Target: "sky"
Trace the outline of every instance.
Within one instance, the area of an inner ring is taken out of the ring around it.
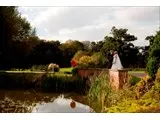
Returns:
[[[42,39],[51,40],[58,40],[62,42],[64,42],[69,39],[82,41],[86,40],[93,41],[98,41],[103,40],[105,36],[110,35],[111,28],[114,26],[117,28],[124,28],[128,29],[128,33],[129,33],[136,36],[138,40],[135,41],[134,44],[140,46],[148,45],[148,42],[145,40],[146,36],[153,35],[154,35],[159,28],[160,24],[160,7],[19,7],[18,9],[22,16],[26,18],[37,31],[37,35]]]

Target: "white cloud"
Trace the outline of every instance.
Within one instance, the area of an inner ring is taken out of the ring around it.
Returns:
[[[72,32],[70,29],[64,28],[60,30],[59,29],[59,33],[58,31],[59,35],[62,35],[71,34]]]
[[[154,21],[157,22],[159,21],[160,9],[157,7],[124,7],[126,8],[122,8],[122,9],[115,12],[115,17],[116,15],[117,19],[124,21],[128,21],[134,23],[148,22],[149,23]]]
[[[49,22],[47,21],[53,18],[51,17],[56,17],[56,15],[61,14],[59,13],[65,9],[66,10],[65,8],[59,7],[49,7],[47,10],[43,11],[41,11],[33,21],[36,25],[40,25],[44,23],[45,23]]]
[[[44,31],[47,32],[48,32],[48,29],[45,28]]]
[[[20,8],[21,13],[22,11],[23,16],[26,16],[29,21],[33,24],[34,24],[37,29],[37,31],[38,35],[46,39],[69,40],[67,39],[86,40],[101,40],[105,37],[104,36],[108,35],[112,27],[115,26],[118,28],[122,27],[123,28],[127,28],[129,33],[135,35],[139,39],[134,43],[143,45],[144,44],[144,40],[146,36],[154,34],[156,30],[158,30],[159,25],[160,21],[160,12],[158,7],[29,7],[27,8]]]
[[[29,16],[30,15],[26,14],[22,14],[21,16],[24,18],[29,19],[28,15]]]

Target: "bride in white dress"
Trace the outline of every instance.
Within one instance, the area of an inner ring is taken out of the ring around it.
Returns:
[[[123,67],[121,63],[120,59],[118,55],[118,52],[116,50],[114,53],[112,65],[111,69],[114,70],[119,70],[123,69]]]

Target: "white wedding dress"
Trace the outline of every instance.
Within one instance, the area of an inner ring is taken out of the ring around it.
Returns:
[[[111,70],[119,70],[123,69],[123,66],[122,65],[119,57],[118,54],[115,54],[113,57],[113,61],[112,65]]]

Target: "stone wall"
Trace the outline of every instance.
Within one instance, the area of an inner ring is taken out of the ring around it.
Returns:
[[[93,76],[97,76],[103,72],[104,73],[108,74],[108,69],[96,68],[87,68],[85,69],[78,69],[77,71],[79,76],[80,75],[82,77],[87,78],[85,77]]]
[[[77,70],[78,74],[79,75],[84,78],[88,78],[90,80],[87,82],[91,83],[89,82],[93,82],[95,81],[91,81],[92,77],[94,77],[100,75],[101,73],[108,74],[109,76],[111,87],[115,90],[117,90],[123,87],[123,85],[127,83],[128,77],[128,70],[120,70],[116,71],[107,69],[97,68],[88,68],[84,69],[79,69]]]
[[[111,87],[115,90],[117,90],[123,87],[128,81],[128,70],[116,70],[118,71],[113,70],[109,70],[109,74]]]

